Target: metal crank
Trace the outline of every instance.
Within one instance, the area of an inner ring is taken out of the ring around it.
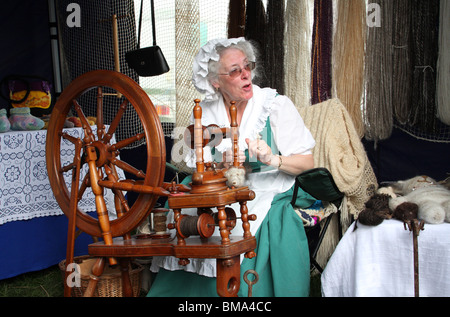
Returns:
[[[247,283],[248,287],[248,297],[252,297],[252,291],[253,285],[254,285],[258,282],[259,278],[259,276],[257,272],[253,270],[247,270],[244,274],[243,280]],[[253,274],[255,278],[252,280],[251,281],[248,277],[248,275]]]

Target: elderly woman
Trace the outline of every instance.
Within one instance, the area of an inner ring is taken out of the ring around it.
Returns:
[[[255,48],[243,38],[213,40],[204,45],[194,60],[193,71],[193,82],[198,91],[205,95],[202,105],[202,124],[206,126],[213,124],[223,127],[230,127],[229,109],[231,101],[236,101],[239,135],[240,160],[245,161],[247,185],[255,192],[256,198],[248,203],[249,213],[257,215],[257,220],[251,223],[251,230],[257,240],[256,258],[241,260],[241,283],[240,296],[247,296],[247,286],[242,280],[243,273],[252,268],[259,274],[259,281],[253,286],[253,296],[309,296],[309,255],[307,239],[301,219],[297,216],[290,204],[292,196],[295,175],[313,167],[312,149],[316,144],[291,100],[272,89],[257,87],[252,81],[257,71]],[[215,259],[191,259],[191,263],[186,266],[178,266],[178,259],[171,257],[155,257],[152,263],[152,270],[158,273],[148,296],[217,296],[215,276],[216,272]],[[226,139],[214,148],[206,146],[204,150],[204,162],[213,161],[226,167],[232,162],[231,140]],[[307,208],[314,203],[315,199],[301,191],[297,200],[299,206]],[[188,166],[195,167],[195,152],[185,158]],[[232,235],[240,235],[241,226],[237,226],[232,230]],[[238,215],[239,205],[232,205]]]

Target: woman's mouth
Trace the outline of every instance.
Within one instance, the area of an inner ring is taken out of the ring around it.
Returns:
[[[250,84],[246,84],[248,85],[245,85],[241,88],[245,91],[250,91],[252,87],[252,85]]]

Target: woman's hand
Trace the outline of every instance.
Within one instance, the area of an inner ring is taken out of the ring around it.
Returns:
[[[274,155],[271,149],[264,140],[259,140],[259,139],[251,141],[249,139],[245,139],[248,145],[249,153],[250,158],[256,156],[258,160],[264,164],[271,166],[285,173],[293,175],[297,175],[306,170],[310,169],[314,167],[314,163],[313,156],[310,154],[306,155],[298,154],[287,156]]]
[[[255,157],[261,162],[266,165],[270,165],[273,154],[271,149],[264,140],[258,139],[252,141],[248,138],[247,137],[246,142],[248,146],[249,156],[250,158]]]
[[[223,167],[228,168],[233,165],[234,160],[233,151],[230,149],[223,153]],[[244,163],[246,159],[245,152],[243,151],[239,151],[239,154],[238,159],[239,163]]]

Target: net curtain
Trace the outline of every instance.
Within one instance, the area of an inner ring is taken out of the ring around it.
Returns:
[[[125,53],[137,48],[137,42],[134,4],[133,0],[82,0],[78,1],[81,17],[79,27],[69,26],[67,22],[69,15],[75,11],[68,10],[68,5],[74,2],[71,0],[57,0],[58,23],[60,34],[63,85],[65,86],[79,76],[87,72],[100,69],[115,70],[114,58],[112,18],[114,14],[117,16],[119,48],[120,71],[139,83],[139,77],[136,72],[129,67],[125,60]],[[116,136],[119,141],[142,132],[142,128],[139,117],[132,107],[128,107],[122,121],[117,130]],[[95,91],[86,93],[79,102],[87,116],[96,116],[96,102]],[[114,96],[105,96],[105,104],[109,105],[105,109],[105,123],[109,124],[117,112],[122,101]],[[136,143],[130,146],[135,147],[141,145]]]

